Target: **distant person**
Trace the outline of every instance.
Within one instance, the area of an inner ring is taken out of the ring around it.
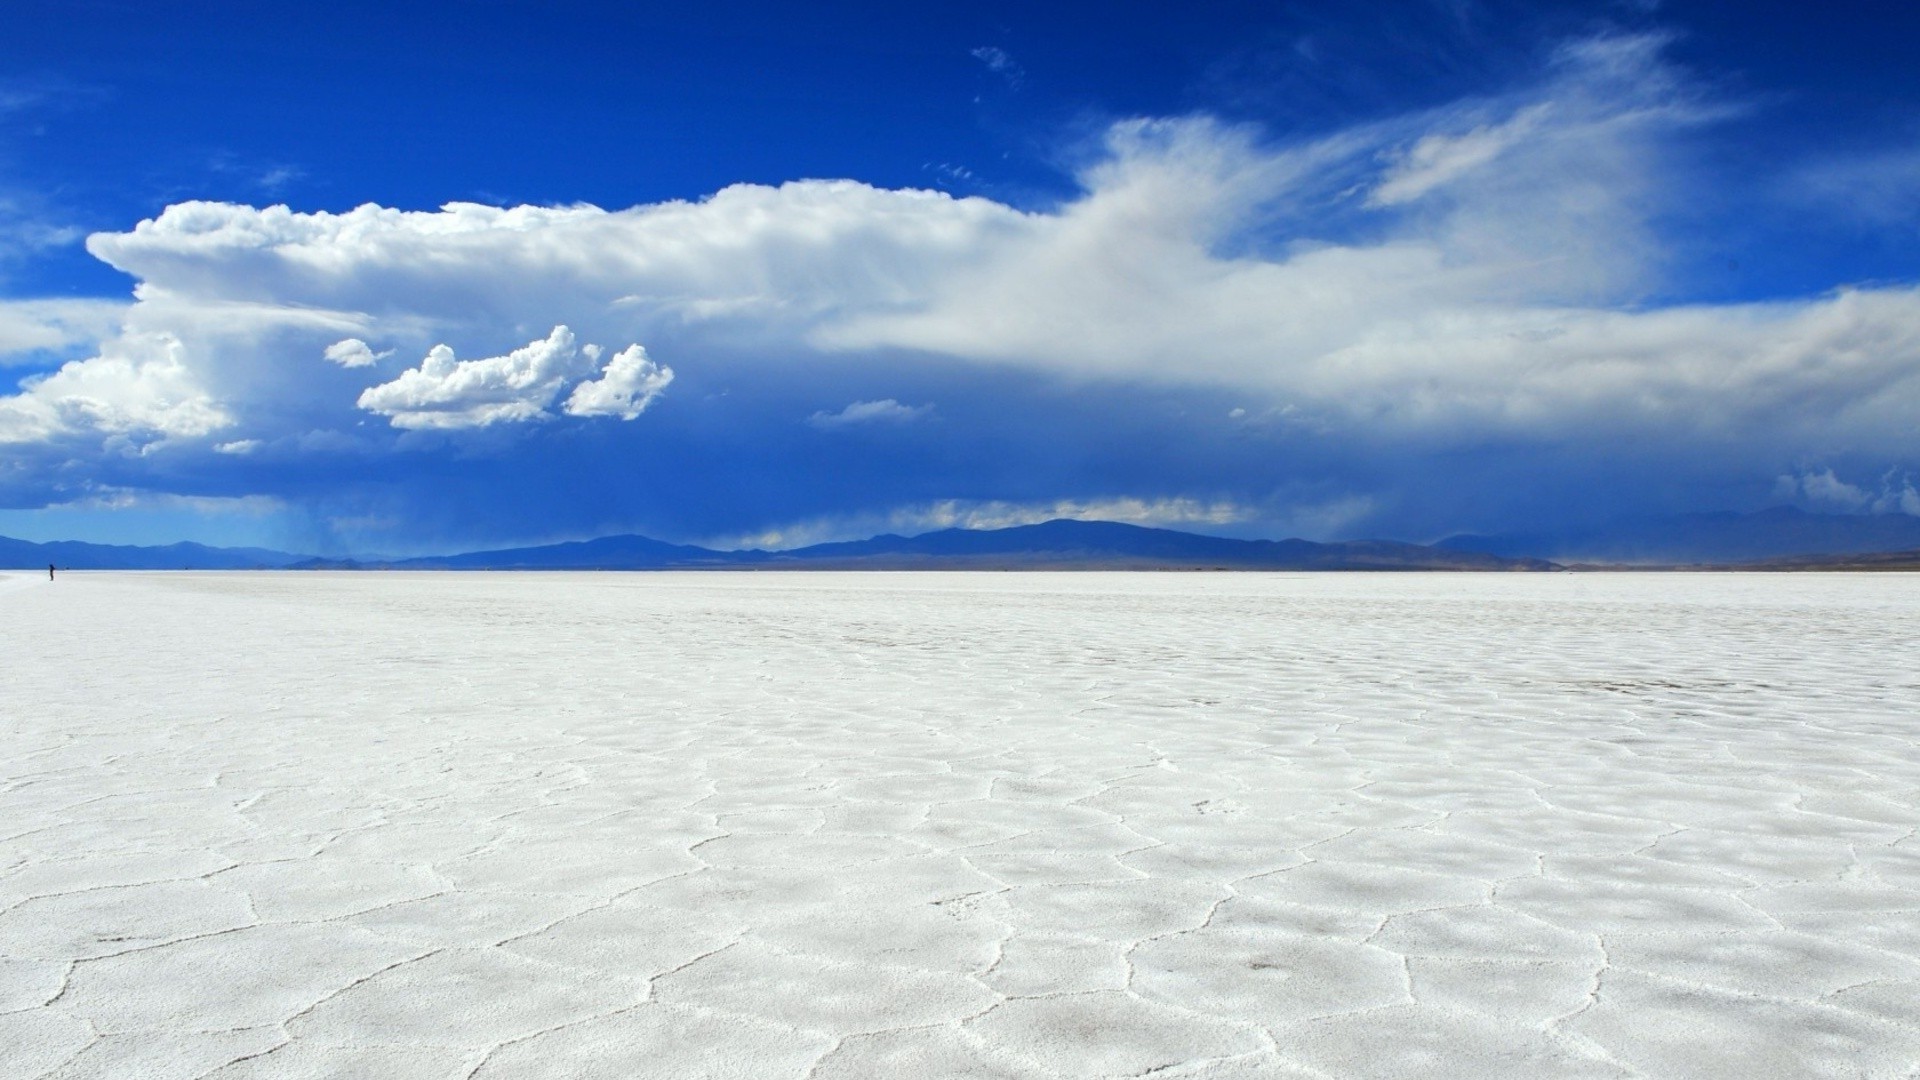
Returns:
[[[50,581],[54,580],[55,574],[55,568],[54,564],[49,564],[48,571],[49,569],[49,579]]]

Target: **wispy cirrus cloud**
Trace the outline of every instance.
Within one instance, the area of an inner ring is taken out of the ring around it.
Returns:
[[[1795,202],[1818,205],[1825,213],[1877,228],[1896,226],[1920,229],[1920,147],[1901,147],[1874,152],[1822,158],[1804,165],[1791,173],[1783,184],[1784,195]]]
[[[932,405],[908,406],[890,398],[878,400],[853,402],[835,412],[817,411],[810,415],[807,422],[815,428],[828,431],[857,425],[893,425],[909,423],[931,415]]]
[[[1524,142],[1545,119],[1550,106],[1544,103],[1528,107],[1497,123],[1484,124],[1457,134],[1436,133],[1424,136],[1398,155],[1368,196],[1369,205],[1385,207],[1408,203],[1449,182],[1491,165],[1508,149]]]
[[[1017,89],[1023,85],[1026,79],[1026,71],[1009,52],[999,46],[987,45],[971,49],[971,55],[985,66],[987,70],[1001,77],[1010,88]]]
[[[62,358],[76,350],[92,349],[118,332],[130,305],[122,301],[75,298],[56,299],[0,300],[0,367],[40,364],[50,357]]]

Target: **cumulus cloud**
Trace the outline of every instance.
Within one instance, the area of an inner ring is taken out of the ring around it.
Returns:
[[[556,326],[547,337],[497,357],[460,361],[448,345],[435,345],[420,366],[362,392],[356,402],[361,409],[388,417],[393,427],[413,429],[463,429],[549,418],[547,410],[567,383],[593,373],[603,352],[598,345],[576,346],[574,333],[565,325]],[[563,411],[576,416],[616,416],[633,420],[672,379],[672,370],[657,367],[637,344],[622,351],[608,364],[599,380],[578,382]]]
[[[1831,468],[1817,472],[1810,472],[1799,478],[1799,488],[1808,500],[1853,511],[1866,509],[1873,501],[1865,490],[1839,479]]]
[[[588,206],[500,208],[454,203],[435,213],[364,206],[340,215],[198,202],[178,204],[127,232],[90,236],[90,252],[141,280],[122,332],[61,377],[0,398],[9,441],[45,441],[89,429],[108,436],[126,421],[122,413],[56,397],[88,377],[101,383],[126,379],[128,360],[156,333],[179,343],[168,375],[188,401],[221,402],[203,418],[254,416],[290,434],[349,425],[357,402],[405,427],[468,427],[542,417],[555,396],[578,378],[595,382],[561,407],[574,416],[632,416],[655,399],[672,372],[625,352],[611,371],[599,372],[585,355],[542,347],[523,357],[461,362],[441,352],[419,368],[378,385],[348,386],[297,362],[300,356],[327,355],[347,373],[384,354],[352,345],[373,336],[424,351],[453,337],[474,343],[521,339],[529,326],[578,326],[603,339],[665,333],[695,338],[708,347],[806,352],[805,330],[850,311],[905,306],[933,291],[946,268],[975,259],[979,245],[1021,225],[1028,215],[1000,204],[925,191],[886,191],[851,181],[806,181],[771,187],[739,184],[698,203],[672,202],[614,212]],[[29,341],[46,340],[48,319],[39,319]],[[171,422],[173,435],[194,426]]]
[[[881,400],[853,402],[836,412],[817,411],[809,416],[808,424],[823,431],[855,425],[872,424],[905,424],[921,418],[931,413],[932,405],[908,406],[890,398]]]
[[[372,367],[380,360],[392,355],[394,350],[386,350],[376,354],[367,343],[357,338],[347,338],[329,345],[323,353],[325,359],[346,368]]]
[[[613,416],[625,420],[635,420],[675,377],[671,369],[662,367],[649,359],[644,348],[634,343],[614,356],[608,363],[600,379],[577,384],[563,407],[568,416]]]
[[[181,340],[162,332],[118,337],[100,356],[63,365],[57,371],[23,380],[21,393],[0,399],[0,443],[42,442],[83,433],[105,434],[110,448],[150,451],[172,440],[197,438],[231,425],[233,418],[225,408],[202,389],[188,363]]]
[[[1920,517],[1920,491],[1916,489],[1910,477],[1894,471],[1883,475],[1876,490],[1841,479],[1831,467],[1779,476],[1775,488],[1776,497],[1809,505],[1816,510],[1881,514],[1896,513]]]
[[[943,267],[972,258],[979,244],[1027,217],[1000,203],[927,191],[886,191],[853,181],[801,181],[774,187],[735,184],[700,202],[674,201],[612,212],[589,206],[503,208],[452,202],[436,212],[403,211],[368,204],[341,214],[199,202],[177,204],[126,233],[96,234],[88,240],[89,252],[147,283],[144,294],[181,304],[238,300],[344,313],[405,339],[426,324],[505,327],[527,323],[675,325],[723,320],[751,321],[778,335],[849,306],[913,302],[930,290]]]

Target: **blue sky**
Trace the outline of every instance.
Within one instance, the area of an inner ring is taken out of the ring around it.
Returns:
[[[12,11],[0,52],[0,533],[24,537],[265,544],[298,550],[412,552],[639,531],[667,539],[768,544],[1081,515],[1248,536],[1437,538],[1454,532],[1561,527],[1636,515],[1794,504],[1827,511],[1920,513],[1920,80],[1913,77],[1920,15],[1894,4],[1407,2],[1390,4],[936,5],[328,5],[68,3]]]

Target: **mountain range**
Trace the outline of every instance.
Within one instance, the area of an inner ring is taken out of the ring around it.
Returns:
[[[210,570],[283,568],[309,557],[259,548],[220,548],[189,542],[158,546],[107,545],[76,541],[37,543],[0,536],[0,568],[17,569],[26,568],[41,569],[51,564],[70,569],[179,569]]]
[[[1057,520],[1039,524],[987,530],[949,529],[908,537],[888,534],[861,541],[827,543],[786,551],[722,551],[664,543],[637,536],[610,537],[586,542],[395,561],[388,566],[412,569],[636,569],[748,568],[757,569],[1048,569],[1541,570],[1553,568],[1543,561],[1385,541],[1314,542],[1302,540],[1237,540],[1112,522]]]
[[[1449,550],[1546,559],[1564,564],[1727,565],[1920,549],[1920,517],[1903,514],[1817,514],[1791,507],[1776,507],[1752,513],[1715,512],[1623,520],[1586,529],[1452,536],[1434,545]]]
[[[1544,561],[1378,540],[1320,543],[1302,540],[1238,540],[1116,523],[1060,520],[995,530],[950,529],[909,537],[886,535],[860,541],[821,544],[787,551],[740,550],[724,551],[627,535],[540,546],[391,560],[324,559],[257,549],[223,549],[187,544],[150,548],[64,542],[48,545],[0,539],[0,566],[37,569],[52,563],[68,569],[404,569],[433,570],[890,569],[1419,570],[1552,570]]]
[[[217,548],[189,542],[155,547],[101,545],[75,541],[36,543],[0,537],[0,567],[90,569],[491,569],[505,570],[848,569],[1431,570],[1539,571],[1566,566],[1747,566],[1758,569],[1900,568],[1920,563],[1920,518],[1903,515],[1817,515],[1787,507],[1746,514],[1700,514],[1630,521],[1589,530],[1452,536],[1431,546],[1391,541],[1240,540],[1111,522],[1062,520],[1000,529],[948,529],[912,536],[884,535],[858,541],[826,543],[785,551],[721,550],[624,535],[557,544],[400,559],[324,558],[259,548]]]

